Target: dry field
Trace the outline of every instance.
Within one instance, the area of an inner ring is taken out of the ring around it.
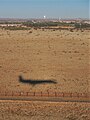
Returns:
[[[29,101],[31,102],[23,101],[0,101],[0,120],[90,120],[90,103],[75,103],[67,102],[69,103],[66,102],[62,103],[64,102],[57,103],[59,102],[54,103],[53,101],[53,103],[47,102],[33,102]]]
[[[82,92],[80,93],[86,92],[90,92],[89,75],[89,43],[90,37],[89,35],[90,31],[85,31],[83,32],[74,30],[74,32],[70,32],[69,30],[61,30],[63,31],[55,30],[57,31],[49,30],[37,30],[31,29],[32,32],[25,30],[16,31],[2,30],[0,28],[0,91],[45,91],[49,90],[50,91],[71,92]],[[55,79],[57,82],[57,84],[43,84],[34,86],[27,84],[19,83],[18,76],[21,75],[26,79],[42,79],[40,80],[49,79]]]

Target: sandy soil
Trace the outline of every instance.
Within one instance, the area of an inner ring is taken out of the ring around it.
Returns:
[[[55,102],[57,103],[51,102],[53,103],[47,102],[30,102],[24,101],[26,102],[20,101],[0,101],[0,120],[89,120],[90,118],[90,103],[75,103],[67,102],[69,103],[65,102],[67,103],[59,102],[61,103]]]
[[[39,30],[35,30],[31,29],[32,33],[29,32],[31,31],[17,31],[1,30],[0,28],[0,91],[32,91],[30,90],[39,91],[44,91],[48,90],[52,91],[69,92],[90,92],[89,87],[90,89],[89,78],[89,43],[90,37],[89,35],[90,31],[83,31],[85,32],[77,31],[75,30],[74,32],[66,31],[67,30],[62,31],[56,30],[58,31],[46,30],[45,31]],[[44,84],[40,85],[32,86],[28,84],[23,84],[18,81],[18,76],[21,75],[26,79],[53,79],[57,80],[57,84]]]

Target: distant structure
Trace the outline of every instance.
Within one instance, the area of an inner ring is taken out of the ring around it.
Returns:
[[[44,14],[44,19],[46,19],[46,16]]]

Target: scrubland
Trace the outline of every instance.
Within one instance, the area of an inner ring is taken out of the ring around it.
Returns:
[[[82,33],[79,29],[78,31],[74,30],[73,32],[68,30],[40,30],[42,29],[34,30],[35,29],[27,30],[18,30],[14,31],[4,30],[0,29],[0,92],[7,91],[7,92],[14,91],[41,91],[45,92],[46,91],[69,92],[76,93],[74,92],[81,93],[88,93],[90,92],[89,69],[89,58],[90,52],[89,54],[90,49],[89,47],[90,41],[89,30],[84,30]],[[0,120],[21,120],[75,120],[89,120],[90,118],[89,114],[90,112],[90,103],[86,103],[62,102],[43,102],[23,101],[0,101]],[[35,80],[55,79],[57,82],[57,84],[45,84],[37,85],[33,86],[29,84],[24,84],[19,82],[19,75],[21,75],[26,79],[37,79]]]
[[[0,29],[0,91],[32,91],[44,91],[49,90],[49,91],[70,92],[82,92],[80,93],[86,92],[90,92],[89,87],[89,49],[90,51],[89,44],[90,37],[89,34],[90,30],[86,30],[82,32],[79,30],[77,31],[75,30],[72,32],[68,30],[44,30],[40,29],[34,30],[35,29],[27,30],[18,30],[14,31],[4,30]],[[38,80],[38,79],[42,80],[47,79],[55,79],[57,82],[57,84],[45,84],[37,85],[33,86],[29,84],[23,84],[19,82],[18,77],[20,75],[21,75],[26,79],[34,79]]]

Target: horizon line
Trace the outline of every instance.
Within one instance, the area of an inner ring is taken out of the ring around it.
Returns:
[[[86,17],[81,18],[77,17],[73,18],[75,17],[70,18],[72,17],[63,17],[65,18],[55,17],[45,18],[43,17],[44,18],[40,17],[35,18],[37,17],[33,18],[35,17],[30,18],[28,17],[29,18],[21,17],[0,17],[0,19],[45,19],[43,20],[52,19],[60,19],[58,20],[63,19],[90,19],[90,18],[84,18]]]

